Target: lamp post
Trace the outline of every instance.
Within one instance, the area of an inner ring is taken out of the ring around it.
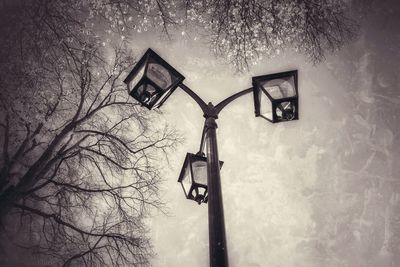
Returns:
[[[261,117],[273,123],[288,121],[298,119],[298,93],[297,70],[254,77],[252,79],[253,87],[241,91],[227,98],[215,106],[211,102],[207,104],[195,93],[183,83],[184,77],[151,49],[148,49],[124,81],[127,85],[129,94],[148,109],[159,108],[178,86],[188,94],[202,109],[205,120],[199,151],[195,154],[188,153],[186,157],[178,180],[182,185],[186,198],[195,201],[199,204],[208,203],[209,245],[210,267],[229,267],[228,258],[223,208],[220,172],[223,162],[219,161],[216,131],[217,127],[216,119],[223,108],[234,100],[242,96],[253,92],[256,117]]]

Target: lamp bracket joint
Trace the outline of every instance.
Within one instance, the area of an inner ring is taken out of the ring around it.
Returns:
[[[209,102],[204,111],[203,117],[207,119],[210,118],[218,119],[218,114],[219,112],[214,105],[210,102]]]

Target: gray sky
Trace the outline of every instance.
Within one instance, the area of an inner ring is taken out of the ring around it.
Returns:
[[[338,53],[328,56],[326,61],[315,66],[307,62],[303,56],[288,52],[271,59],[263,60],[252,68],[249,73],[239,74],[209,53],[208,47],[191,35],[169,43],[145,34],[133,37],[132,49],[140,54],[150,46],[187,78],[183,81],[207,102],[211,101],[215,104],[232,94],[251,86],[251,77],[259,75],[295,69],[299,70],[300,120],[286,123],[272,124],[254,116],[252,93],[234,102],[221,113],[218,120],[219,157],[224,163],[221,174],[230,267],[294,266],[299,267],[322,266],[400,266],[400,168],[397,163],[400,158],[399,143],[400,115],[399,68],[400,19],[396,17],[400,8],[388,3],[372,3],[370,15],[361,17],[360,36]],[[170,157],[170,166],[165,168],[165,181],[163,185],[163,197],[168,204],[170,215],[157,214],[149,223],[157,257],[153,261],[154,266],[208,266],[208,250],[207,207],[185,199],[182,189],[177,180],[186,152],[197,152],[203,124],[202,114],[196,103],[178,88],[161,109],[166,120],[180,130],[186,141]]]

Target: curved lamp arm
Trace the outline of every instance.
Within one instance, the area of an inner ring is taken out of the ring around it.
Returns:
[[[209,113],[209,108],[207,104],[194,92],[188,87],[182,83],[181,82],[178,86],[190,96],[192,97],[200,107],[205,115]]]
[[[188,87],[182,83],[181,82],[178,86],[188,94],[199,105],[203,112],[205,117],[212,117],[217,118],[218,115],[221,110],[231,102],[236,99],[246,94],[253,92],[253,87],[246,89],[235,94],[227,98],[219,103],[218,105],[214,106],[211,103],[208,105],[194,92]],[[203,130],[199,151],[198,153],[202,153],[204,148],[204,144],[207,127],[208,126],[204,125]]]
[[[220,111],[231,102],[236,99],[246,94],[253,92],[253,87],[246,89],[235,94],[227,98],[219,103],[215,106],[216,114],[219,114]]]

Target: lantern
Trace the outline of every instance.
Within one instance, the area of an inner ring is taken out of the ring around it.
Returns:
[[[155,108],[159,108],[184,79],[184,76],[182,75],[171,66],[156,53],[149,48],[144,55],[135,66],[124,81],[127,85],[129,94],[143,105],[149,109]]]
[[[257,117],[259,116],[264,118],[273,123],[285,121],[296,120],[299,118],[298,113],[298,87],[297,70],[291,71],[273,74],[254,77],[252,77],[255,109],[255,113]]]
[[[186,198],[196,201],[199,204],[203,203],[207,203],[208,199],[207,188],[207,158],[199,154],[187,153],[178,181],[180,182],[184,191]],[[220,161],[220,167],[221,169],[224,162]]]

